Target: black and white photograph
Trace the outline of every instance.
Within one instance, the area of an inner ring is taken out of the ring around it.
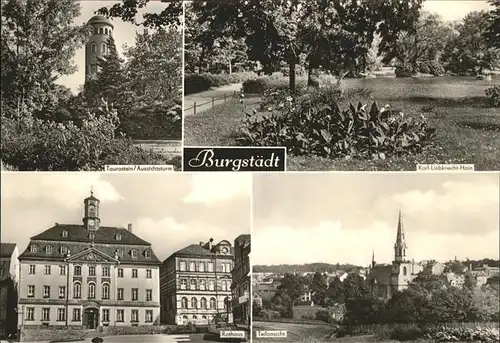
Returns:
[[[269,0],[252,1],[238,0],[186,1],[184,68],[184,141],[186,146],[280,146],[288,148],[287,171],[414,171],[422,165],[461,165],[469,170],[492,171],[500,169],[500,4],[498,0],[481,1],[422,0],[338,1],[308,0],[289,1]]]
[[[418,342],[423,343],[446,342],[498,342],[500,308],[499,301],[500,271],[499,252],[499,173],[410,174],[402,173],[321,173],[291,174],[277,175],[255,175],[253,183],[252,320],[253,342]]]
[[[84,342],[97,343],[190,342],[249,341],[250,324],[250,276],[251,174],[203,174],[193,175],[185,173],[152,174],[83,172],[67,173],[30,173],[2,172],[1,250],[0,279],[0,338],[13,342]]]
[[[102,171],[105,165],[172,165],[174,170],[181,170],[182,126],[182,72],[183,8],[181,2],[150,1],[36,0],[2,0],[1,27],[1,97],[1,132],[2,170],[39,171]]]

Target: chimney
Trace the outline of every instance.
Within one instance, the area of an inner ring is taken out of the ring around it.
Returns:
[[[209,241],[209,250],[212,250],[212,244],[214,239],[212,238],[210,238]]]
[[[204,242],[202,241],[200,241],[199,244],[202,248],[204,244]]]
[[[130,222],[128,225],[128,230],[131,234],[132,232],[132,225]]]

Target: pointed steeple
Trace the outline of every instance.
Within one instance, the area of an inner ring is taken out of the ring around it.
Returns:
[[[375,267],[376,263],[375,260],[374,249],[372,252],[372,262],[371,266],[374,267]]]
[[[404,260],[406,256],[406,251],[407,247],[406,245],[404,231],[402,217],[401,210],[399,210],[399,216],[398,220],[397,233],[396,242],[394,246],[395,254],[395,261],[404,261]]]

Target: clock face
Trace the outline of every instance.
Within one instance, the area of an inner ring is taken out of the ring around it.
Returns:
[[[225,248],[222,248],[222,252],[225,254],[229,253],[228,252],[228,248],[227,247],[223,247]]]
[[[88,221],[88,225],[91,227],[94,227],[95,225],[95,221],[93,219],[89,219]]]

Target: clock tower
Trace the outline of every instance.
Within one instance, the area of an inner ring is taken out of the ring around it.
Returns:
[[[89,231],[98,231],[100,222],[99,215],[99,207],[100,201],[93,196],[93,192],[91,189],[91,195],[84,200],[84,216],[82,220],[84,225],[85,229]]]

